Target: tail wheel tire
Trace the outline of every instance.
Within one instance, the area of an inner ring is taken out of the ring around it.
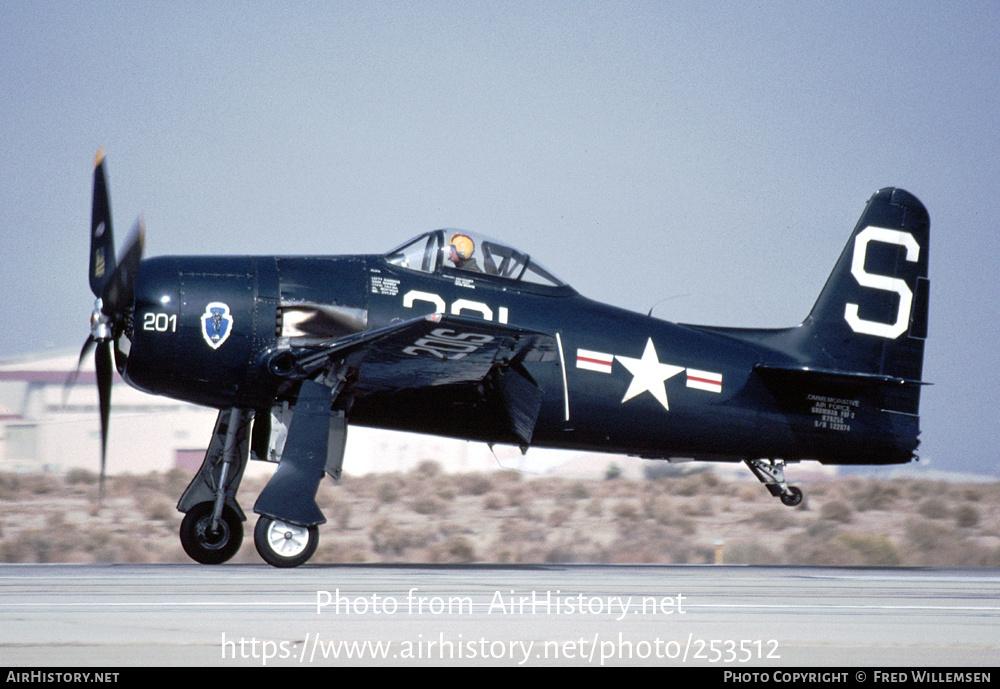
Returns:
[[[180,538],[183,549],[194,560],[203,564],[220,564],[232,558],[241,547],[244,535],[242,520],[229,505],[224,506],[223,512],[216,529],[211,529],[213,502],[204,502],[196,505],[185,515],[180,528]]]
[[[258,520],[254,533],[254,540],[257,551],[265,561],[274,566],[283,568],[296,567],[308,561],[315,552],[319,539],[318,527],[314,525],[306,527],[261,516]]]
[[[802,490],[795,486],[790,486],[788,494],[782,494],[780,498],[783,504],[790,507],[798,506],[803,501],[803,494]]]

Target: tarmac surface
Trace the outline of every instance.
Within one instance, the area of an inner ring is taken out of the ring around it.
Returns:
[[[1000,653],[1000,569],[815,568],[807,567],[616,565],[309,565],[286,571],[263,565],[179,565],[1,564],[0,573],[0,664],[8,667],[265,666],[394,665],[417,666],[710,666],[732,668],[994,666]]]

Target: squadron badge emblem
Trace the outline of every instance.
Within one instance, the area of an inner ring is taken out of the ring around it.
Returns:
[[[211,302],[207,306],[201,320],[203,337],[210,347],[217,349],[226,341],[232,331],[233,321],[228,305],[221,302]]]

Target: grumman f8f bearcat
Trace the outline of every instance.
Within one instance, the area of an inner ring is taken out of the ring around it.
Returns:
[[[525,252],[470,231],[432,230],[384,254],[341,256],[198,256],[142,258],[143,231],[140,223],[116,260],[103,154],[95,164],[89,275],[96,302],[81,360],[95,345],[102,431],[102,478],[114,365],[124,380],[142,390],[220,410],[202,467],[179,500],[181,541],[188,555],[200,563],[224,563],[242,544],[245,515],[236,498],[249,459],[278,463],[252,510],[259,516],[253,537],[260,556],[275,567],[304,564],[315,550],[324,516],[314,500],[324,473],[340,478],[348,424],[441,435],[488,443],[628,454],[652,459],[744,462],[772,494],[791,507],[802,502],[802,491],[784,480],[785,463],[807,460],[846,465],[906,463],[916,457],[922,365],[927,328],[929,215],[918,199],[902,189],[885,188],[873,194],[812,310],[800,325],[783,329],[742,329],[675,324],[586,299]]]

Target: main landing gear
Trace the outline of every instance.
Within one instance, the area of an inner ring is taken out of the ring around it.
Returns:
[[[744,461],[751,471],[765,486],[772,495],[779,498],[784,505],[791,507],[799,506],[804,498],[802,490],[795,486],[788,486],[784,477],[784,470],[785,462],[781,460],[774,460],[755,459]]]
[[[185,552],[194,560],[203,564],[220,564],[232,558],[242,546],[244,534],[243,523],[246,517],[236,500],[236,494],[243,475],[248,455],[248,431],[253,414],[242,409],[222,410],[218,416],[210,445],[198,474],[194,477],[178,503],[178,509],[186,514],[180,526],[180,540]]]
[[[332,388],[322,383],[306,379],[302,385],[288,429],[276,471],[258,497],[253,510],[260,515],[253,535],[256,549],[265,561],[276,567],[296,567],[308,561],[317,549],[319,537],[318,527],[325,519],[315,500],[320,481],[325,473],[336,479],[340,477],[346,439],[346,417],[343,411],[331,410]],[[182,546],[191,559],[204,564],[219,564],[232,558],[242,545],[246,517],[235,498],[253,445],[258,456],[265,456],[270,433],[269,417],[262,418],[251,439],[250,428],[255,412],[234,408],[220,411],[203,465],[180,499],[178,509],[185,513],[180,532]]]

